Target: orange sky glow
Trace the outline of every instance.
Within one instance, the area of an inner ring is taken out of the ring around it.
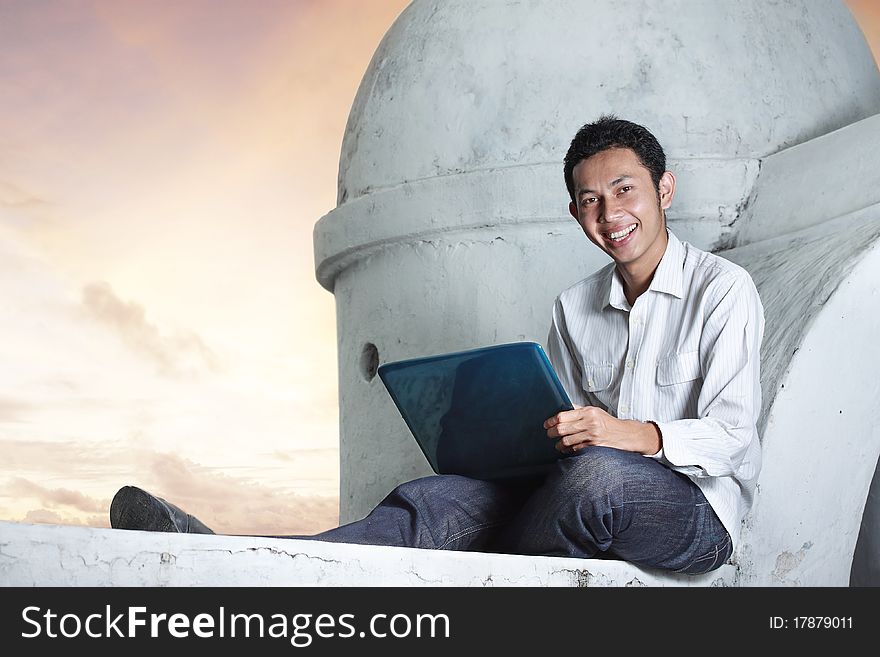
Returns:
[[[312,244],[313,223],[335,206],[338,159],[346,119],[361,78],[378,43],[409,0],[264,0],[253,2],[107,0],[39,2],[0,0],[0,266],[0,520],[106,526],[110,498],[121,485],[136,484],[182,505],[221,533],[310,534],[336,525],[339,481],[335,301],[315,280]],[[880,2],[846,0],[878,58],[880,54]]]
[[[338,421],[334,298],[314,281],[312,231],[315,221],[335,205],[335,185],[341,140],[350,105],[374,49],[406,1],[363,2],[353,0],[163,3],[109,0],[92,2],[0,3],[0,96],[0,287],[2,291],[0,365],[0,519],[106,525],[109,500],[119,486],[129,483],[153,490],[195,512],[219,531],[238,533],[307,533],[336,525],[338,501]]]

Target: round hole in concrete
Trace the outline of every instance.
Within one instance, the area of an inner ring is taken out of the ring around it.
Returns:
[[[372,342],[366,342],[362,349],[359,366],[360,372],[365,381],[370,381],[376,376],[379,364],[379,355],[377,347]]]

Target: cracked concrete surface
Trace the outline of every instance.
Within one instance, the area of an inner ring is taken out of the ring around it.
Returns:
[[[670,576],[617,561],[571,559],[425,550],[252,537],[167,534],[64,526],[34,525],[0,522],[0,586],[379,586],[543,586],[706,585],[714,579],[732,577],[735,567],[727,566],[709,576]]]
[[[804,559],[808,551],[812,546],[812,542],[805,542],[798,551],[794,553],[785,551],[778,555],[776,561],[776,566],[772,574],[775,583],[785,585],[798,585],[802,582],[795,578],[790,578],[790,574],[795,571]]]

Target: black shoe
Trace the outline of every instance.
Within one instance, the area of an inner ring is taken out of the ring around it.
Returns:
[[[214,534],[214,532],[195,517],[183,511],[174,505],[139,488],[131,486],[125,486],[118,491],[111,502],[110,511],[111,528],[164,532]]]

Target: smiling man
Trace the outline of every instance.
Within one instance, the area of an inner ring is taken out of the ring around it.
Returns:
[[[708,572],[724,563],[733,551],[743,516],[750,506],[761,461],[756,425],[760,404],[759,353],[763,332],[763,310],[750,276],[739,266],[680,241],[666,228],[665,211],[673,201],[676,179],[665,167],[665,154],[657,141],[645,127],[605,116],[578,131],[565,158],[564,174],[571,200],[570,211],[590,240],[613,258],[611,264],[560,294],[554,305],[548,348],[553,365],[576,408],[546,420],[547,437],[566,455],[539,484],[503,484],[454,475],[437,475],[400,484],[364,519],[306,538],[325,541],[440,549],[501,551],[525,554],[615,558],[689,574]],[[177,507],[136,487],[123,487],[112,501],[112,527],[161,531],[204,533],[211,530]]]
[[[562,293],[556,300],[548,344],[551,360],[577,408],[549,419],[544,425],[560,450],[579,456],[563,461],[563,469],[573,470],[572,494],[582,496],[584,527],[597,548],[636,562],[697,573],[720,566],[732,553],[745,514],[750,507],[762,459],[756,426],[761,402],[759,362],[764,323],[762,304],[749,274],[739,266],[678,240],[666,225],[665,211],[672,203],[677,181],[666,168],[664,151],[653,135],[641,125],[607,116],[585,126],[575,135],[565,159],[564,173],[571,200],[569,210],[589,239],[612,258],[614,262]],[[597,479],[609,479],[597,492],[590,491]]]

